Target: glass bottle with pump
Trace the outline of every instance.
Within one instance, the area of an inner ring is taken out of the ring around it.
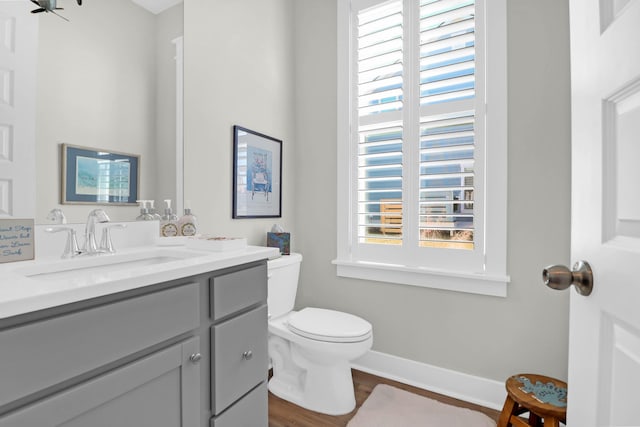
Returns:
[[[141,221],[154,220],[154,218],[149,212],[147,206],[146,200],[137,200],[137,201],[140,205],[140,214],[136,219],[137,221]]]
[[[179,231],[181,235],[186,236],[195,236],[197,233],[197,219],[195,215],[191,211],[190,201],[187,200],[185,203],[184,215],[180,218],[179,227]]]
[[[160,235],[163,237],[174,237],[179,235],[178,222],[178,217],[172,212],[170,199],[163,200],[166,204],[165,210],[160,223]]]
[[[155,208],[155,200],[147,200],[147,201],[149,208],[149,213],[153,216],[155,220],[161,221],[162,220],[162,216],[159,214]]]

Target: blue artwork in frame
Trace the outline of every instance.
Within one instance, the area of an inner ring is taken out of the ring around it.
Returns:
[[[258,132],[236,125],[233,128],[233,218],[252,218],[281,217],[282,198],[281,194],[282,180],[282,141]]]
[[[62,144],[62,204],[135,204],[138,198],[139,182],[139,170],[140,156],[137,155]]]

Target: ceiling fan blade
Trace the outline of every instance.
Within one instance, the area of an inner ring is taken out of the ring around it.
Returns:
[[[53,10],[51,10],[52,13],[68,22],[71,22],[67,18],[57,13]]]
[[[31,11],[31,13],[35,14],[36,13],[46,12],[46,9],[42,8],[38,9],[36,9]]]
[[[38,6],[40,6],[40,3],[36,0],[32,0],[30,1]]]

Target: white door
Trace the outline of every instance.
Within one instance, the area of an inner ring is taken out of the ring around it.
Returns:
[[[36,5],[26,0],[16,1],[0,0],[0,218],[7,217],[33,218],[35,214],[35,124],[36,70],[38,17],[29,13]]]
[[[594,284],[592,295],[585,297],[571,289],[568,395],[568,426],[573,427],[604,426],[640,426],[640,0],[570,0],[572,111],[572,261],[586,260],[593,268]]]

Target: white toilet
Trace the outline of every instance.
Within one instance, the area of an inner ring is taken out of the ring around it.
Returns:
[[[372,347],[372,325],[360,317],[338,311],[315,308],[305,308],[297,312],[292,311],[294,306],[302,257],[299,253],[292,254],[268,261],[268,287],[269,337],[268,350],[273,369],[273,375],[269,382],[269,390],[277,396],[310,410],[331,415],[339,415],[351,412],[355,407],[355,399],[351,373],[350,362],[366,353]]]

